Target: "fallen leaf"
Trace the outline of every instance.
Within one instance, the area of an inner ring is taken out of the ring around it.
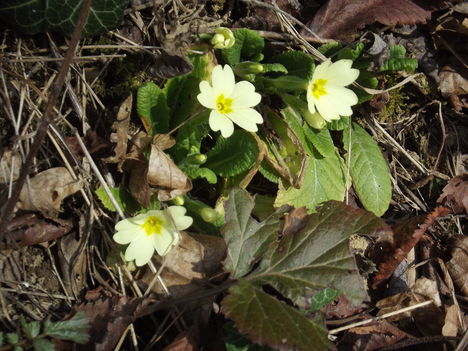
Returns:
[[[130,160],[126,160],[126,168],[130,169],[130,176],[128,185],[132,196],[145,208],[149,208],[151,203],[151,197],[153,193],[147,181],[147,177],[148,167],[146,162],[142,161]]]
[[[442,193],[437,200],[438,203],[441,203],[453,210],[453,213],[457,214],[468,213],[468,174],[463,174],[465,175],[457,176],[449,180],[447,185],[443,188]]]
[[[180,333],[176,338],[176,339],[163,349],[163,351],[196,351],[200,350],[200,337],[201,331],[198,324],[195,323],[188,329]]]
[[[308,212],[306,207],[300,207],[302,208],[293,209],[285,215],[285,221],[282,233],[284,237],[285,236],[291,235],[303,229],[307,222],[308,218]]]
[[[8,248],[13,248],[39,244],[40,243],[54,240],[63,236],[70,232],[73,227],[72,222],[61,219],[48,217],[42,218],[35,214],[26,214],[12,219],[7,227],[6,237],[7,241],[6,243],[0,242],[0,250]]]
[[[326,4],[319,9],[312,21],[305,24],[308,26],[322,38],[346,40],[351,40],[357,32],[357,30],[362,28],[366,25],[378,22],[388,26],[394,26],[398,24],[408,24],[425,23],[430,17],[431,11],[424,9],[414,2],[410,0],[329,0]]]
[[[381,320],[362,327],[356,327],[351,329],[342,337],[337,346],[339,350],[352,350],[369,351],[378,350],[382,348],[390,346],[406,338],[411,338],[411,336],[391,324],[385,320]]]
[[[452,247],[452,257],[450,261],[446,265],[455,284],[462,292],[466,296],[468,296],[468,237],[465,236],[457,240],[456,239]]]
[[[87,150],[90,154],[95,154],[110,147],[110,143],[98,136],[96,132],[90,129],[89,129],[86,134],[82,139],[83,142]],[[66,137],[65,141],[72,152],[78,157],[83,158],[85,155],[77,139],[78,138],[74,136]]]
[[[5,183],[9,183],[10,181],[14,181],[18,179],[21,165],[22,165],[21,157],[19,151],[4,150],[3,154],[0,153],[0,184]]]
[[[28,211],[39,211],[45,214],[54,214],[60,211],[62,202],[65,198],[79,191],[83,186],[83,180],[75,180],[67,169],[63,167],[55,167],[39,173],[25,183],[20,193],[17,208]]]
[[[110,141],[117,144],[114,150],[114,155],[103,160],[106,162],[113,163],[119,163],[119,169],[121,169],[122,164],[126,157],[128,138],[128,130],[130,118],[133,102],[133,95],[129,93],[129,95],[122,103],[119,108],[117,115],[116,120],[112,125],[112,130],[115,131],[111,134]]]
[[[462,108],[468,107],[468,80],[458,72],[451,66],[444,66],[440,71],[439,75],[440,85],[440,89],[443,96],[450,98],[456,110],[461,111]]]
[[[330,303],[325,305],[320,311],[325,314],[325,317],[327,320],[332,319],[343,319],[354,315],[362,311],[364,309],[361,307],[352,305],[344,295],[340,295],[334,303]]]
[[[394,235],[392,240],[388,237],[383,237],[383,240],[378,240],[369,250],[368,254],[372,261],[376,263],[378,271],[373,278],[371,288],[375,289],[389,278],[409,252],[419,241],[425,232],[432,224],[437,217],[448,215],[448,209],[438,206],[432,214],[414,217],[393,227]]]
[[[167,201],[173,199],[178,196],[186,193],[193,188],[191,181],[175,164],[157,145],[153,144],[151,150],[149,161],[147,176],[147,180],[149,185],[157,188],[158,200],[161,201]]]
[[[446,310],[446,314],[444,324],[442,328],[442,335],[445,336],[453,336],[453,337],[457,336],[459,330],[462,331],[463,329],[460,324],[459,315],[459,308],[455,305],[451,305],[453,306],[449,306]]]
[[[181,240],[177,246],[173,249],[164,257],[154,256],[158,267],[164,262],[164,268],[161,273],[161,277],[165,283],[170,292],[172,297],[182,296],[201,287],[206,284],[207,279],[213,276],[221,271],[221,263],[226,254],[226,245],[222,238],[209,235],[199,234],[191,234],[181,231]],[[147,271],[141,281],[150,284],[154,277],[153,273]],[[158,282],[151,287],[153,291],[159,294],[165,293]]]

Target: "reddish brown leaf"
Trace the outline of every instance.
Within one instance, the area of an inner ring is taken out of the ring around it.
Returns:
[[[325,315],[327,319],[341,319],[349,317],[358,313],[362,311],[362,308],[354,306],[348,301],[344,295],[340,295],[337,299],[336,303],[326,304],[321,310]]]
[[[180,333],[174,341],[163,349],[163,351],[196,351],[200,350],[200,331],[197,323],[192,326],[192,327],[187,330]]]
[[[448,209],[443,207],[438,207],[434,212],[428,215],[420,216],[412,218],[393,227],[394,233],[393,243],[387,240],[381,242],[377,242],[371,250],[370,255],[372,260],[377,264],[378,270],[373,279],[371,287],[375,289],[382,283],[386,281],[393,273],[412,248],[419,242],[424,233],[437,217],[448,215]]]
[[[306,206],[301,208],[294,209],[285,215],[285,221],[283,231],[283,236],[287,236],[292,235],[303,229],[307,222],[308,215]]]
[[[453,177],[444,188],[442,194],[437,200],[438,203],[442,203],[446,206],[451,208],[455,214],[468,213],[468,174],[463,174],[465,175]]]
[[[8,224],[6,237],[7,239],[7,243],[0,242],[0,249],[13,248],[33,245],[48,241],[54,240],[68,233],[73,228],[73,224],[69,221],[61,219],[48,217],[46,218],[41,218],[34,214],[27,214],[15,218]]]
[[[456,240],[452,248],[452,259],[447,263],[447,267],[453,279],[456,286],[462,291],[465,296],[468,296],[468,237],[465,236],[460,239]]]
[[[338,350],[352,350],[369,351],[378,350],[381,348],[390,346],[401,340],[411,337],[411,336],[384,320],[380,320],[372,323],[372,324],[361,327],[352,328],[343,336],[338,345]]]
[[[357,30],[375,22],[379,22],[385,25],[394,26],[398,24],[408,24],[425,23],[430,18],[431,12],[419,6],[410,0],[329,0],[327,4],[320,8],[312,21],[306,24],[322,38],[349,40],[356,34]]]
[[[99,151],[104,150],[110,148],[110,143],[104,139],[98,136],[96,132],[90,129],[82,139],[85,146],[89,153],[92,154],[98,153]],[[75,136],[70,137],[66,137],[65,141],[74,154],[80,158],[84,157],[84,153],[82,149]]]

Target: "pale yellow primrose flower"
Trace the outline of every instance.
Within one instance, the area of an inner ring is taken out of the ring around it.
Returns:
[[[215,34],[212,38],[211,42],[214,48],[219,49],[226,49],[230,48],[234,45],[235,41],[235,38],[233,33],[230,29],[223,27],[218,27],[216,30]]]
[[[242,81],[235,83],[234,73],[229,65],[225,65],[224,68],[220,65],[216,65],[212,72],[212,85],[207,81],[201,81],[199,86],[200,92],[197,97],[201,105],[212,110],[209,117],[209,122],[210,128],[214,131],[221,131],[222,136],[226,138],[232,135],[234,129],[233,122],[247,131],[254,132],[258,131],[257,124],[263,123],[263,119],[259,112],[253,109],[261,100],[261,95],[255,92],[255,88],[253,84],[246,81]]]
[[[359,70],[351,68],[352,60],[347,60],[343,59],[333,63],[329,59],[316,67],[311,80],[308,85],[307,92],[307,98],[309,111],[313,114],[318,111],[323,118],[327,121],[340,119],[340,116],[350,116],[352,112],[351,106],[357,104],[358,99],[355,93],[351,90],[344,87],[355,81],[359,75]]]
[[[166,255],[170,250],[174,246],[180,241],[180,235],[178,231],[186,229],[192,225],[193,220],[190,216],[185,216],[186,210],[183,206],[171,206],[164,210],[152,210],[134,217],[122,220],[115,225],[116,233],[113,237],[114,241],[120,244],[130,244],[127,248],[125,254],[125,260],[130,261],[135,260],[136,266],[142,266],[150,261],[155,251],[161,256]]]

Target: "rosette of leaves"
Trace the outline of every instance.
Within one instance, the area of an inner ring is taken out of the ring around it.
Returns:
[[[73,32],[83,4],[83,0],[2,0],[0,3],[0,19],[17,29],[27,34],[34,34],[42,32],[51,31],[59,32],[65,35],[70,36]],[[81,36],[86,36],[93,35],[105,32],[118,26],[123,16],[123,12],[130,0],[101,0],[94,1],[91,7],[87,21]]]

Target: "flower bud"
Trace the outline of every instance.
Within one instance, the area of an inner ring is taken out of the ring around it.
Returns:
[[[220,216],[220,214],[215,210],[209,207],[203,207],[199,212],[200,215],[205,222],[212,223],[216,221]]]
[[[247,61],[238,64],[234,66],[233,70],[237,75],[242,76],[248,75],[251,74],[257,74],[263,72],[264,69],[262,64],[255,62],[251,62]]]
[[[183,206],[185,202],[184,197],[181,195],[176,196],[173,200],[172,198],[172,203],[175,205],[179,206]]]
[[[306,90],[308,85],[307,81],[295,76],[291,76],[285,75],[287,76],[281,76],[277,78],[268,80],[270,84],[271,82],[273,86],[280,91],[291,91]]]
[[[189,163],[195,164],[199,164],[200,165],[205,163],[207,159],[207,156],[204,154],[197,153],[199,154],[195,154],[188,156],[187,161]]]
[[[230,48],[234,45],[235,41],[235,38],[233,32],[228,28],[222,27],[218,27],[216,30],[215,35],[212,37],[211,42],[214,48],[219,49],[226,49]]]
[[[303,117],[310,126],[316,129],[321,129],[325,127],[326,126],[326,122],[322,116],[317,112],[313,113],[314,114],[310,113],[307,109],[307,111],[302,111]]]

